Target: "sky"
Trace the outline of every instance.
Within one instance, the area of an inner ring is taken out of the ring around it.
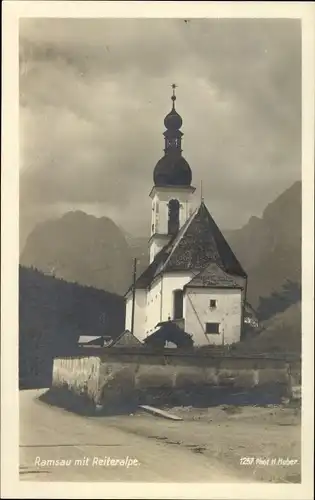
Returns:
[[[172,82],[178,85],[176,106],[183,119],[183,155],[190,164],[196,189],[195,204],[199,201],[201,180],[205,203],[221,229],[240,228],[252,215],[261,216],[265,206],[301,177],[301,76],[300,21],[291,19],[63,19],[28,19],[20,20],[20,230],[22,241],[37,223],[71,210],[82,210],[93,215],[110,217],[125,230],[137,236],[148,235],[151,213],[149,193],[153,184],[153,169],[163,154],[163,120],[171,108]]]

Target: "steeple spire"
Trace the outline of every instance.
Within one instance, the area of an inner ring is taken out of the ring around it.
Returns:
[[[172,89],[171,102],[172,100],[172,108],[166,116],[164,120],[165,130],[163,134],[165,143],[164,151],[164,155],[157,164],[154,170],[154,182],[155,186],[173,186],[190,187],[192,176],[190,167],[186,160],[183,158],[181,149],[183,133],[180,130],[183,122],[181,117],[175,108],[175,102],[177,98],[175,91],[178,86],[174,83],[170,85]]]
[[[175,105],[176,97],[175,90],[177,87],[177,86],[174,82],[172,85],[173,93],[171,98],[173,102],[173,103],[172,109],[175,109]]]
[[[183,134],[180,130],[182,123],[182,119],[175,109],[175,104],[176,98],[175,90],[177,86],[174,82],[171,86],[173,91],[171,96],[172,104],[172,108],[169,114],[164,118],[164,124],[167,130],[164,132],[165,142],[165,154],[176,154],[180,155],[182,151],[181,148],[181,139]]]

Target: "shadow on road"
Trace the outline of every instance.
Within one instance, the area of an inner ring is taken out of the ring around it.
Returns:
[[[59,407],[71,412],[86,416],[115,416],[135,413],[140,405],[150,405],[158,407],[170,408],[176,406],[190,406],[196,408],[206,408],[227,405],[227,411],[235,412],[237,407],[248,406],[256,406],[277,405],[283,403],[283,398],[286,394],[285,386],[273,384],[243,390],[239,388],[223,387],[187,387],[181,390],[163,390],[154,388],[144,391],[134,391],[130,393],[122,392],[108,393],[102,400],[102,404],[97,405],[85,394],[75,394],[65,387],[59,388],[51,388],[41,395],[38,399],[46,404]]]

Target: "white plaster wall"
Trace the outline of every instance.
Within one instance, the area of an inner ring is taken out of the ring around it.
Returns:
[[[162,321],[167,321],[169,316],[173,320],[173,292],[176,290],[181,289],[192,279],[193,275],[192,273],[182,273],[179,272],[175,273],[168,273],[164,274],[163,279],[162,309]],[[183,313],[185,318],[185,300],[184,302]]]
[[[134,324],[134,334],[139,340],[143,339],[145,326],[146,308],[146,290],[137,289],[135,295],[135,301]],[[132,313],[132,293],[129,293],[126,299],[126,311],[125,328],[131,331]]]
[[[145,337],[149,335],[155,329],[156,325],[160,322],[161,314],[161,300],[163,284],[163,278],[159,277],[153,284],[151,288],[147,291],[146,306],[145,336]]]
[[[191,189],[183,188],[178,189],[174,188],[170,189],[166,188],[159,188],[155,187],[153,196],[152,197],[152,208],[150,233],[152,238],[149,246],[150,262],[154,260],[155,255],[166,245],[167,241],[168,240],[158,235],[167,235],[168,231],[168,204],[171,199],[177,199],[180,203],[180,228],[190,216],[192,212],[192,207],[191,202],[192,194]]]
[[[245,297],[246,291],[246,283],[247,279],[239,276],[233,275],[232,275],[234,280],[237,284],[243,288],[242,293],[242,301],[244,302],[246,299],[246,295]]]
[[[125,299],[125,329],[130,331],[131,329],[132,308],[132,294],[128,294]]]
[[[150,259],[150,263],[152,262],[159,251],[169,242],[170,238],[170,237],[155,235],[150,242],[149,247]]]
[[[211,344],[221,345],[223,344],[231,344],[240,340],[241,330],[242,304],[242,299],[241,290],[237,289],[223,289],[187,288],[184,299],[185,321],[185,330],[193,335],[194,344],[197,346]],[[216,322],[220,323],[220,334],[205,334],[205,322]],[[216,309],[209,309],[210,299],[217,300],[217,305]]]
[[[154,207],[152,214],[151,229],[154,222],[155,226],[155,232],[162,234],[167,234],[168,228],[168,204],[171,199],[176,199],[181,203],[180,212],[180,227],[183,225],[190,215],[192,194],[190,189],[183,188],[179,189],[174,188],[170,189],[160,188],[155,188],[155,193],[152,202],[152,208]],[[158,206],[158,212],[157,209],[157,204]]]
[[[86,357],[72,358],[55,358],[53,363],[52,386],[55,387],[60,387],[67,385],[69,389],[81,395],[83,388],[86,388],[88,395],[96,400],[99,393],[99,378],[101,361],[99,357],[91,356],[84,356]]]

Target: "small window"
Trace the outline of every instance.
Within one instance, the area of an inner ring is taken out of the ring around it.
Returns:
[[[154,224],[152,224],[152,232],[154,232]]]
[[[206,334],[219,334],[219,328],[220,324],[218,323],[208,323],[210,322],[206,323]]]
[[[211,299],[210,302],[209,306],[211,310],[212,309],[215,309],[217,306],[217,301],[215,299]]]
[[[183,317],[183,290],[175,290],[173,293],[173,319],[182,319]]]

